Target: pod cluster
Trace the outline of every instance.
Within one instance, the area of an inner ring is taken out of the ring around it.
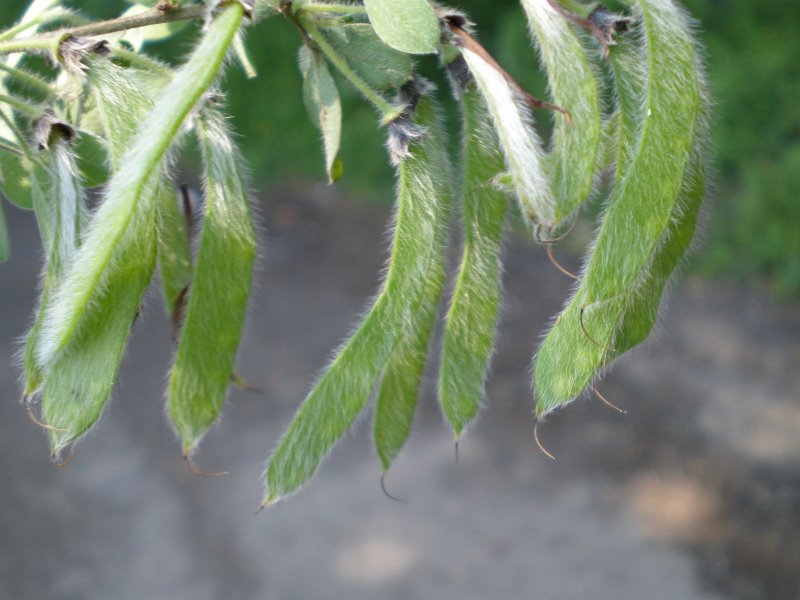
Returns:
[[[35,212],[45,256],[40,301],[22,352],[24,399],[29,416],[48,431],[55,461],[96,423],[111,393],[130,332],[156,273],[173,326],[174,358],[167,390],[167,411],[187,460],[221,413],[229,384],[237,381],[235,362],[251,289],[257,241],[248,199],[247,171],[226,119],[219,78],[229,54],[251,71],[239,30],[244,19],[282,13],[303,35],[299,58],[305,107],[321,135],[326,176],[331,184],[345,173],[341,158],[342,110],[334,70],[376,108],[385,131],[388,156],[397,174],[389,260],[377,295],[303,401],[267,463],[265,507],[301,488],[373,400],[373,439],[385,475],[410,435],[433,340],[442,314],[437,390],[442,412],[458,442],[481,410],[502,301],[503,230],[515,220],[546,248],[566,236],[585,203],[601,197],[605,205],[571,295],[545,335],[533,361],[536,422],[584,394],[619,356],[644,341],[654,326],[665,287],[692,243],[705,190],[709,100],[691,20],[675,0],[626,0],[625,15],[576,1],[520,0],[550,91],[545,101],[528,94],[480,43],[465,14],[425,0],[366,0],[361,3],[263,1],[259,3],[215,2],[206,10],[203,35],[186,62],[173,70],[136,50],[165,32],[143,29],[124,46],[61,35],[52,49],[62,75],[51,80],[25,70],[13,56],[3,61],[0,80],[0,189],[11,202]],[[453,156],[434,86],[415,73],[414,55],[437,55],[461,110],[460,151]],[[203,199],[197,210],[189,190],[174,188],[171,166],[188,136],[199,146],[204,174]],[[448,285],[446,256],[450,245],[459,244],[459,261]],[[545,142],[533,114],[552,117],[552,130]],[[103,186],[96,209],[88,210],[85,189]],[[9,246],[0,210],[0,261],[8,257]],[[46,22],[47,5],[23,18]]]

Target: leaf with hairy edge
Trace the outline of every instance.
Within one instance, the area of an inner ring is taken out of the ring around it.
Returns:
[[[157,203],[158,223],[158,265],[166,310],[172,320],[175,331],[182,321],[182,309],[193,273],[189,226],[185,211],[187,207],[179,205],[175,188],[170,184],[162,187]]]
[[[107,182],[111,174],[108,151],[105,141],[91,133],[84,131],[78,131],[74,141],[74,145],[77,162],[77,166],[83,185],[88,188],[97,187]]]
[[[251,289],[253,265],[256,254],[256,237],[248,198],[243,158],[236,147],[224,118],[217,110],[205,109],[199,117],[196,129],[203,158],[205,178],[205,210],[195,274],[190,287],[188,304],[169,385],[169,415],[182,440],[184,456],[188,456],[220,414],[233,372],[236,353],[243,328]]]
[[[439,244],[437,234],[442,220],[447,218],[449,199],[449,171],[440,122],[432,100],[423,95],[416,110],[416,120],[425,132],[410,145],[410,155],[398,160],[398,203],[391,257],[387,274],[381,292],[366,317],[342,348],[315,387],[304,401],[270,461],[265,474],[268,490],[265,504],[272,504],[295,491],[309,479],[336,442],[344,435],[370,398],[377,381],[395,347],[401,340],[426,290],[425,275],[444,250]]]
[[[439,381],[439,400],[444,414],[458,439],[477,414],[484,394],[486,376],[492,352],[501,300],[501,265],[502,233],[507,207],[506,195],[493,185],[494,177],[503,172],[504,164],[490,118],[474,85],[470,85],[461,93],[464,125],[464,213],[463,217],[464,246],[456,284],[448,313],[442,348]]]
[[[242,20],[244,7],[237,2],[223,4],[187,63],[181,67],[159,97],[151,112],[143,121],[119,168],[109,182],[103,202],[93,218],[83,244],[64,280],[56,291],[52,309],[43,324],[38,360],[41,365],[50,364],[75,335],[93,297],[102,287],[102,281],[116,246],[120,241],[133,217],[145,189],[180,129],[186,117],[218,75],[231,42]]]
[[[647,70],[641,95],[641,126],[625,173],[617,181],[579,288],[548,334],[535,359],[534,374],[538,417],[571,401],[583,391],[600,369],[618,355],[616,336],[621,319],[652,272],[654,256],[658,253],[679,203],[692,149],[695,145],[695,125],[701,103],[695,51],[686,15],[670,0],[639,0],[644,41],[639,61]],[[621,114],[623,132],[628,115]]]
[[[322,134],[324,150],[326,171],[329,183],[334,183],[342,174],[341,162],[338,157],[341,139],[342,113],[340,98],[336,84],[331,75],[324,59],[319,53],[305,45],[300,48],[299,61],[300,68],[303,78],[303,90],[306,107],[313,122]]]
[[[600,91],[596,74],[585,50],[577,34],[564,17],[556,12],[547,0],[522,0],[544,69],[548,75],[550,93],[552,102],[568,111],[570,120],[555,111],[555,126],[552,149],[547,158],[555,201],[555,224],[562,222],[590,197],[592,191],[601,135]]]
[[[374,30],[368,23],[346,23],[333,28],[320,29],[330,45],[364,81],[370,88],[381,91],[400,88],[411,77],[413,70],[413,62],[410,56],[386,45],[376,34]]]
[[[438,51],[440,32],[439,23],[432,6],[427,0],[365,0],[365,5],[370,22],[378,35],[386,44],[395,49],[410,54],[432,54]]]
[[[518,90],[514,88],[504,74],[481,53],[469,45],[461,45],[460,50],[483,97],[494,125],[512,185],[523,215],[536,225],[549,226],[554,223],[555,202],[545,169],[540,139],[534,128],[530,109],[524,102]]]
[[[33,205],[45,254],[45,265],[43,271],[43,286],[33,327],[27,336],[23,352],[23,360],[25,376],[25,395],[30,396],[40,389],[43,381],[42,373],[35,359],[36,350],[39,343],[43,318],[50,306],[53,291],[59,283],[78,250],[81,232],[86,222],[84,191],[76,175],[77,170],[74,151],[69,141],[55,133],[49,148],[39,152],[39,160],[34,168]]]

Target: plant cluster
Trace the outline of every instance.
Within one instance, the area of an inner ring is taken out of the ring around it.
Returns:
[[[424,0],[365,0],[361,4],[304,0],[218,0],[182,6],[172,1],[134,6],[118,19],[91,23],[52,0],[35,0],[19,22],[0,34],[0,187],[9,201],[35,212],[45,256],[39,305],[22,351],[24,404],[31,418],[48,431],[54,462],[97,422],[112,390],[127,341],[156,271],[173,325],[175,350],[167,391],[168,412],[187,460],[221,412],[228,387],[237,381],[234,363],[250,294],[256,245],[245,166],[227,122],[221,76],[229,56],[251,72],[242,36],[248,22],[278,14],[294,23],[302,39],[299,57],[306,107],[321,133],[325,170],[330,183],[341,177],[342,112],[334,70],[376,108],[398,182],[390,257],[379,294],[301,405],[267,465],[265,507],[300,489],[374,396],[374,442],[385,473],[408,438],[446,282],[446,255],[454,212],[459,215],[461,254],[444,326],[438,385],[439,402],[458,441],[480,411],[501,302],[502,241],[505,224],[513,214],[547,250],[567,234],[582,206],[605,190],[608,197],[580,275],[567,302],[555,319],[534,358],[535,423],[582,395],[620,355],[642,342],[653,328],[665,286],[691,245],[705,191],[705,145],[709,105],[691,21],[674,0],[628,0],[624,14],[572,0],[521,0],[551,93],[547,102],[529,95],[477,40],[473,24],[462,12]],[[435,88],[415,71],[415,55],[437,55],[462,112],[461,155],[451,157]],[[167,37],[192,20],[203,22],[202,35],[185,62],[173,70],[141,51],[146,42]],[[190,138],[200,147],[204,178],[202,209],[195,211],[186,189],[176,193],[172,166]],[[555,122],[551,140],[544,144],[535,126],[532,109],[551,111]],[[26,68],[24,59],[38,54],[50,61],[48,75]],[[0,260],[8,257],[8,243],[0,211]],[[87,190],[97,188],[97,206],[90,210]]]

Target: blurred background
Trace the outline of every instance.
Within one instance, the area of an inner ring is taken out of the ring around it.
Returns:
[[[235,66],[228,75],[229,102],[255,180],[263,225],[258,287],[240,357],[240,370],[262,393],[233,392],[222,422],[207,438],[197,460],[205,469],[229,468],[228,478],[206,479],[188,474],[160,405],[170,353],[169,324],[155,296],[134,334],[117,391],[98,429],[79,447],[75,461],[62,471],[48,465],[45,437],[26,420],[17,400],[15,354],[35,301],[40,253],[32,217],[6,204],[14,256],[0,271],[0,599],[157,598],[331,598],[738,599],[800,599],[800,220],[800,5],[779,0],[685,0],[700,25],[715,102],[714,150],[718,177],[702,248],[674,293],[656,338],[617,368],[603,385],[605,396],[631,410],[623,418],[594,400],[577,403],[548,422],[541,435],[559,460],[551,463],[532,447],[528,363],[540,335],[569,292],[569,282],[550,266],[540,250],[514,234],[508,239],[505,307],[484,415],[464,442],[458,465],[428,382],[412,439],[388,478],[389,490],[409,502],[393,503],[379,491],[380,466],[370,447],[368,419],[364,419],[302,494],[255,519],[263,462],[331,350],[354,323],[374,289],[385,255],[384,232],[394,186],[373,111],[344,85],[344,179],[334,188],[325,187],[318,136],[301,102],[297,33],[284,19],[268,19],[250,32],[247,43],[260,77],[248,81]],[[543,97],[546,87],[528,40],[525,21],[515,0],[452,0],[478,22],[480,39],[527,89]],[[72,6],[96,17],[117,15],[125,5],[117,0],[75,0]],[[174,60],[191,49],[192,33],[151,50]],[[27,2],[6,0],[0,6],[0,24],[10,24]],[[574,267],[579,259],[566,248],[562,260]],[[435,78],[435,59],[421,66]]]

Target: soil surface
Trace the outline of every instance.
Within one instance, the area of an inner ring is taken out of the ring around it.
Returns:
[[[230,469],[230,477],[206,478],[189,473],[163,411],[163,391],[171,352],[169,322],[154,291],[136,327],[115,394],[96,430],[78,446],[74,460],[63,470],[49,465],[45,435],[27,420],[18,401],[17,368],[11,362],[32,315],[41,252],[31,216],[8,208],[14,256],[0,271],[0,597],[17,600],[117,599],[447,599],[624,600],[799,599],[800,586],[800,306],[775,304],[766,294],[688,279],[676,287],[655,339],[618,366],[602,384],[603,394],[630,411],[621,417],[595,399],[581,400],[549,420],[540,430],[542,440],[559,459],[550,461],[534,448],[531,433],[530,357],[545,326],[569,292],[570,282],[547,262],[542,249],[513,238],[507,248],[506,300],[487,400],[480,420],[462,442],[459,462],[455,463],[451,433],[443,424],[429,380],[412,438],[386,480],[389,490],[409,502],[393,502],[381,493],[379,463],[371,446],[369,419],[365,417],[300,494],[256,517],[264,462],[314,378],[375,291],[385,255],[387,208],[345,200],[324,189],[276,191],[263,205],[262,257],[257,274],[258,286],[239,360],[239,371],[263,393],[232,391],[222,422],[209,434],[195,460],[205,469]]]

